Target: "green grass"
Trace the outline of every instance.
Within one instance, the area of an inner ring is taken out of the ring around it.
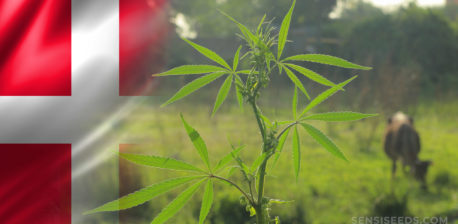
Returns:
[[[413,216],[429,217],[458,210],[458,150],[458,128],[457,124],[458,103],[435,103],[431,106],[420,105],[416,108],[415,123],[421,137],[422,147],[420,158],[433,160],[434,164],[430,169],[427,178],[429,191],[421,190],[419,184],[407,176],[399,169],[394,183],[391,182],[390,173],[391,163],[381,149],[386,117],[371,118],[377,120],[374,138],[367,149],[362,146],[370,131],[369,120],[350,123],[313,123],[335,140],[350,161],[349,163],[336,158],[322,148],[300,128],[301,137],[302,165],[299,179],[296,183],[293,172],[290,140],[288,141],[277,165],[273,170],[268,169],[266,196],[294,201],[293,203],[274,207],[272,214],[279,214],[283,220],[293,220],[301,215],[301,221],[286,223],[350,223],[353,216],[368,216],[372,214],[375,201],[381,196],[390,193],[392,186],[399,198],[407,193],[408,201],[408,209]],[[201,135],[207,143],[211,161],[215,162],[232,149],[229,143],[247,145],[241,155],[250,164],[259,153],[260,141],[255,122],[248,112],[241,112],[237,107],[225,105],[214,118],[210,118],[211,107],[193,101],[187,104],[182,102],[163,108],[156,106],[163,101],[155,99],[153,103],[149,102],[142,105],[118,126],[118,131],[123,134],[122,141],[144,144],[144,153],[172,157],[194,164],[202,164],[186,134],[179,117],[181,111],[186,119]],[[219,202],[229,199],[238,202],[240,194],[228,186],[217,184],[215,188],[215,206],[210,213],[209,220],[220,220],[214,223],[222,223],[218,216],[228,212],[222,212],[225,205]],[[185,174],[137,166],[135,174],[143,187],[164,179]],[[141,209],[142,214],[135,213],[137,220],[148,221],[173,199],[173,193],[157,198]],[[168,223],[197,223],[200,205],[199,195],[195,195],[193,202],[188,205]],[[288,119],[288,112],[272,110],[265,113],[269,116],[275,116],[281,119]],[[436,176],[445,174],[450,176],[449,182],[441,185],[435,183]],[[231,178],[237,179],[242,177],[237,174]],[[375,111],[360,111],[369,113]]]

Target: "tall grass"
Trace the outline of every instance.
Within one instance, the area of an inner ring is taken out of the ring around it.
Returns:
[[[363,133],[368,130],[367,120],[351,124],[334,124],[335,142],[345,149],[351,165],[335,159],[310,138],[302,138],[301,142],[304,147],[302,157],[303,165],[301,169],[302,174],[297,183],[291,178],[292,170],[290,153],[285,153],[279,161],[275,170],[266,177],[273,180],[267,189],[272,195],[296,201],[284,207],[275,207],[275,213],[282,216],[283,223],[291,223],[299,217],[307,223],[350,223],[353,216],[371,215],[378,197],[391,192],[390,173],[391,162],[384,154],[382,148],[385,118],[378,117],[380,124],[377,128],[375,137],[369,150],[363,151],[358,147],[360,143],[356,135],[357,131]],[[199,158],[192,149],[192,144],[185,140],[186,135],[177,116],[177,111],[185,111],[184,115],[189,118],[189,122],[199,124],[201,135],[208,139],[208,147],[213,149],[210,159],[220,158],[228,149],[228,141],[241,140],[249,147],[254,147],[260,143],[258,139],[250,137],[257,133],[249,113],[239,111],[237,107],[226,106],[212,120],[207,119],[212,108],[198,101],[194,101],[159,110],[148,103],[138,108],[119,128],[121,133],[129,133],[123,141],[130,142],[141,142],[146,146],[144,153],[163,155],[172,155],[178,159],[185,159],[191,162],[198,162]],[[420,158],[433,160],[434,164],[429,171],[427,178],[430,191],[422,191],[416,182],[401,172],[397,174],[395,189],[399,198],[407,194],[408,200],[408,208],[412,215],[421,217],[432,216],[456,210],[458,189],[458,170],[456,166],[458,159],[457,118],[451,114],[458,114],[458,102],[419,103],[416,107],[415,124],[421,138],[422,146]],[[144,186],[181,173],[158,172],[144,167],[136,167],[134,174],[140,177],[140,184]],[[198,218],[199,201],[194,201],[180,215],[172,219],[171,223],[195,223]],[[232,204],[238,205],[237,192],[220,185],[215,185],[215,201],[229,203],[227,198],[232,198]],[[148,204],[154,214],[144,213],[143,217],[146,221],[156,214],[178,192],[173,192]],[[218,208],[226,204],[216,204],[213,221],[219,224],[222,216],[228,219],[237,214],[222,213]],[[254,150],[243,150],[242,155],[250,162],[256,158],[257,154]],[[444,184],[438,184],[436,179],[444,173],[449,176],[449,181]],[[288,111],[277,111],[275,116],[282,118]],[[317,127],[325,129],[329,127],[316,123]],[[290,148],[290,143],[286,143],[285,149]],[[283,101],[276,98],[271,101]],[[275,104],[275,102],[266,102],[266,104]],[[235,174],[234,178],[243,178]],[[216,133],[228,133],[222,135]]]

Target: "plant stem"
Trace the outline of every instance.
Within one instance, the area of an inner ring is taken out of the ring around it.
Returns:
[[[267,156],[262,162],[259,168],[258,187],[257,191],[258,195],[257,199],[256,204],[252,204],[256,211],[256,224],[268,224],[270,218],[263,204],[264,192],[264,186],[266,171],[267,163],[270,157],[271,156]],[[256,98],[257,94],[261,87],[262,80],[261,79],[262,75],[260,75],[258,80],[258,84],[252,92],[249,100],[248,100],[251,105],[261,133],[263,145],[262,146],[262,153],[265,153],[271,150],[267,143],[267,136],[265,125],[261,119],[261,112],[256,103]],[[265,72],[265,67],[260,65],[259,75]],[[265,60],[265,55],[264,59],[260,60],[263,64]],[[266,75],[266,76],[270,73],[271,69]],[[250,189],[251,191],[251,184]],[[276,65],[275,64],[274,69]]]
[[[260,116],[260,112],[256,104],[254,97],[253,98],[250,102],[251,105],[257,121],[261,134],[263,140],[264,142],[265,136],[265,131],[264,126],[261,120]]]
[[[251,199],[254,203],[255,202],[254,195],[253,197],[252,183],[251,181],[248,181],[249,189],[251,197]]]
[[[254,207],[256,211],[256,217],[257,221],[256,224],[268,224],[268,218],[265,210],[264,210],[262,201],[264,192],[264,185],[266,170],[267,162],[268,158],[266,158],[262,163],[260,166],[259,171],[258,189],[258,193],[257,202]],[[254,114],[258,123],[259,128],[261,132],[263,143],[263,153],[267,151],[268,150],[266,145],[265,139],[266,141],[265,135],[265,131],[266,131],[262,123],[260,116],[260,112],[256,104],[256,102],[254,96],[250,102],[252,106]]]
[[[264,191],[265,172],[266,170],[267,160],[268,159],[264,160],[260,167],[259,172],[258,190],[258,205],[261,206],[262,206],[262,202]]]
[[[266,210],[263,208],[261,204],[255,208],[256,212],[256,224],[269,224],[269,217]]]

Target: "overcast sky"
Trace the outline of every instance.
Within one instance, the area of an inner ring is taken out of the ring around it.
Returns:
[[[406,5],[413,0],[365,0],[363,1],[370,2],[374,5],[381,8],[386,12],[388,12],[396,9],[400,6]],[[444,5],[446,0],[416,0],[417,4],[424,7],[439,6]],[[330,13],[330,17],[333,18],[338,18],[340,15],[344,6],[339,0],[337,6],[334,11]]]
[[[404,4],[409,1],[403,0],[367,0],[373,3],[374,5],[382,7],[387,7],[398,6],[402,4]],[[417,3],[421,6],[436,6],[445,4],[445,0],[417,0]]]

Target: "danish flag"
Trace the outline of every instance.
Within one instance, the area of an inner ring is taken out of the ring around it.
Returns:
[[[142,97],[154,82],[150,74],[158,72],[163,64],[163,47],[169,29],[167,13],[168,3],[164,0],[0,0],[0,224],[45,223],[90,223],[81,213],[98,205],[93,199],[106,189],[93,189],[102,180],[93,175],[99,168],[106,153],[104,144],[114,122],[126,114]],[[115,142],[116,147],[123,143]]]

